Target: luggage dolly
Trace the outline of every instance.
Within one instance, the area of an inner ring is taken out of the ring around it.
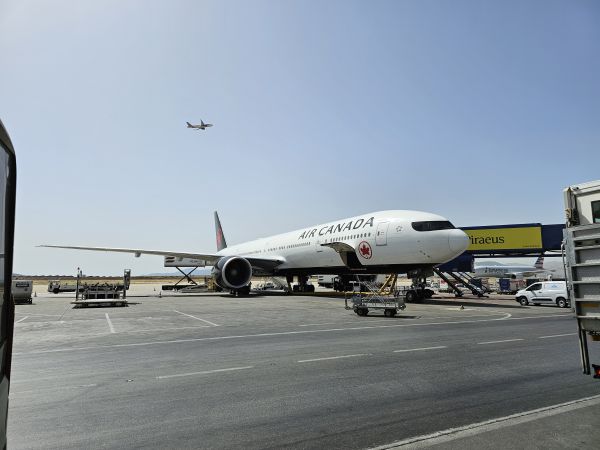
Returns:
[[[360,294],[354,294],[350,299],[351,303],[351,307],[348,303],[348,298],[345,298],[345,309],[349,310],[352,309],[358,316],[367,316],[370,310],[383,310],[385,317],[394,317],[400,311],[406,308],[403,297],[364,296],[364,297]]]

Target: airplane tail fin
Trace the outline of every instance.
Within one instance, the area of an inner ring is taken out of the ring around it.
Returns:
[[[215,225],[216,233],[217,251],[221,251],[227,247],[227,245],[223,232],[222,228],[217,211],[214,212]]]
[[[186,122],[188,128],[192,128],[192,124],[188,122]]]
[[[537,260],[536,261],[534,266],[538,269],[543,269],[544,256],[539,256]]]
[[[202,119],[201,121],[201,126],[205,126],[205,125]]]

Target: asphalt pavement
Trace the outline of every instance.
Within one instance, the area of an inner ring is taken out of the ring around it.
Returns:
[[[563,446],[579,437],[577,448],[597,448],[591,444],[600,437],[598,408],[593,397],[600,394],[600,381],[581,374],[575,323],[570,311],[551,307],[521,307],[511,300],[436,300],[424,305],[409,305],[399,317],[385,318],[378,312],[362,318],[344,309],[343,299],[287,296],[258,296],[235,298],[225,295],[139,297],[127,308],[72,308],[68,295],[37,297],[33,305],[17,306],[8,428],[9,447],[18,449],[141,448],[364,448],[391,445],[408,447],[463,448],[508,448],[519,442],[526,448],[542,448],[545,439]],[[593,361],[600,361],[600,352],[592,345]],[[554,425],[570,423],[564,431]],[[473,426],[495,420],[495,425]]]

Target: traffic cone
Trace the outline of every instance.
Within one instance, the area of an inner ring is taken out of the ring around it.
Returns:
[[[158,297],[161,298],[162,298],[162,291],[159,291],[159,293]]]
[[[38,292],[34,291],[34,297],[37,297],[37,293]]]

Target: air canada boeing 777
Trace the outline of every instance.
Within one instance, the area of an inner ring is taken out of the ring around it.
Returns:
[[[310,274],[381,274],[406,273],[413,277],[427,276],[433,267],[451,260],[465,251],[469,242],[467,235],[442,216],[424,212],[401,210],[390,210],[361,215],[227,247],[217,212],[215,218],[217,253],[182,252],[120,248],[51,245],[41,245],[47,247],[83,250],[131,253],[138,257],[142,254],[170,256],[199,259],[206,266],[213,266],[212,274],[217,285],[236,293],[249,293],[252,276],[286,276],[289,283],[297,276],[301,290],[315,289],[306,283]]]

